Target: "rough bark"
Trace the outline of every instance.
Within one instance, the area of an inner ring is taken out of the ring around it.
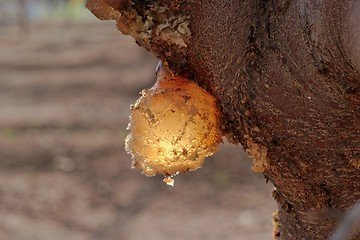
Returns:
[[[280,239],[326,239],[336,226],[334,219],[315,213],[327,211],[342,211],[350,207],[360,198],[360,136],[359,91],[360,79],[359,66],[351,53],[348,39],[352,30],[348,19],[355,0],[241,0],[184,0],[170,1],[162,0],[134,1],[98,0],[89,2],[88,7],[100,18],[117,20],[119,29],[124,33],[133,35],[138,43],[169,63],[172,70],[197,82],[216,97],[221,108],[223,133],[235,143],[240,143],[254,159],[254,169],[262,172],[275,185],[274,197],[279,204],[279,223]],[[98,12],[95,2],[100,2],[110,7],[109,14],[105,15]],[[152,22],[144,27],[150,14]],[[164,23],[168,32],[162,33]],[[182,23],[185,30],[178,28]],[[173,24],[165,24],[169,19]]]

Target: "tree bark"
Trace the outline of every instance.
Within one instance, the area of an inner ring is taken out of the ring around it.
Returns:
[[[151,51],[159,58],[168,62],[171,69],[179,75],[187,77],[197,82],[216,97],[221,109],[223,134],[234,143],[240,143],[254,160],[254,170],[261,171],[275,186],[274,197],[279,204],[279,239],[326,239],[337,225],[335,220],[322,212],[342,211],[352,206],[360,197],[360,116],[359,112],[360,58],[356,52],[360,43],[354,30],[357,16],[353,11],[356,7],[356,0],[227,0],[151,0],[145,1],[129,0],[89,0],[87,5],[100,19],[114,19],[123,33],[132,35],[139,44]],[[360,239],[359,233],[352,238]]]

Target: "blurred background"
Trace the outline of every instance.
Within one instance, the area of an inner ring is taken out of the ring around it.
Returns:
[[[124,140],[127,134],[126,129],[130,112],[129,106],[136,101],[141,90],[154,84],[157,60],[127,37],[118,32],[114,22],[101,22],[84,8],[84,0],[0,0],[0,240],[138,240],[142,239],[153,240],[171,239],[176,240],[193,239],[202,240],[254,240],[271,239],[271,216],[276,207],[271,195],[272,187],[270,183],[266,184],[263,175],[250,171],[251,161],[238,145],[221,144],[219,152],[207,159],[203,168],[175,178],[175,187],[165,186],[161,178],[148,178],[131,168],[131,160],[124,150]]]

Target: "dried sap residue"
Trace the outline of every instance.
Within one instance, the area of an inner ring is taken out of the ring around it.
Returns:
[[[221,138],[219,130],[219,122],[220,114],[215,101],[214,97],[201,88],[195,83],[183,78],[173,76],[171,72],[163,70],[160,74],[156,83],[151,89],[141,91],[142,95],[132,107],[131,120],[129,127],[130,133],[126,139],[126,150],[133,155],[133,166],[141,170],[146,176],[153,176],[157,174],[162,174],[168,177],[190,170],[195,170],[202,166],[205,157],[209,156],[216,152]]]

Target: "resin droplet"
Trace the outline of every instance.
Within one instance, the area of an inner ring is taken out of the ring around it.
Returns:
[[[164,181],[167,185],[171,186],[174,186],[175,181],[174,180],[171,176],[165,176],[164,180],[163,178],[163,183]]]
[[[205,157],[209,156],[216,152],[221,138],[219,127],[220,113],[214,97],[201,88],[195,83],[187,79],[175,76],[168,70],[163,70],[159,73],[157,83],[150,89],[142,91],[142,95],[132,107],[131,120],[129,127],[130,132],[126,139],[126,150],[132,155],[133,161],[133,167],[140,169],[146,176],[153,176],[157,174],[161,174],[167,176],[171,176],[191,170],[195,170],[202,166]]]

